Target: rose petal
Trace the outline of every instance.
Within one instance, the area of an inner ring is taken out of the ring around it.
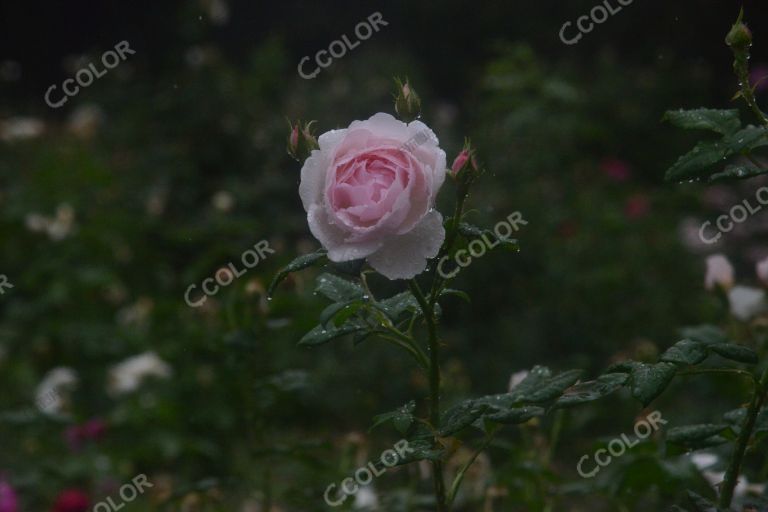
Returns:
[[[361,241],[356,241],[353,243],[348,243],[346,239],[347,234],[331,222],[327,213],[323,207],[319,205],[312,205],[309,210],[308,215],[308,224],[312,233],[328,251],[328,256],[331,261],[338,262],[349,261],[366,257],[380,248],[383,242],[379,240]]]
[[[443,220],[441,214],[435,210],[431,210],[413,230],[408,233],[388,239],[380,249],[368,257],[368,261],[373,268],[389,279],[410,279],[423,272],[427,264],[426,260],[437,255],[445,237],[445,231],[442,224]]]

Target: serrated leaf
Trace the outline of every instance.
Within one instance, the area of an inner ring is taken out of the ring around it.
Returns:
[[[419,310],[419,304],[415,297],[410,291],[406,291],[384,300],[378,302],[374,305],[386,314],[391,320],[395,321],[404,313],[408,311],[415,311]]]
[[[641,363],[631,371],[631,394],[645,406],[646,406],[664,391],[674,377],[676,372],[676,367],[673,363],[662,362],[655,364],[647,364]]]
[[[536,416],[543,416],[545,412],[544,408],[536,406],[523,406],[525,407],[520,407],[502,410],[491,414],[486,414],[482,417],[492,421],[503,424],[517,424],[524,423]]]
[[[725,135],[731,134],[737,131],[741,125],[741,121],[739,115],[739,111],[735,109],[723,110],[700,108],[701,109],[668,111],[664,115],[663,120],[668,121],[673,125],[685,129],[700,129],[713,131]]]
[[[309,267],[317,263],[326,258],[327,252],[324,250],[320,250],[316,252],[300,256],[295,259],[285,267],[278,271],[267,290],[267,296],[271,297],[275,289],[289,274]]]
[[[661,361],[673,363],[681,365],[696,365],[703,361],[707,356],[707,352],[702,343],[687,339],[678,342],[664,352],[660,358]]]
[[[690,151],[679,158],[667,172],[665,177],[666,181],[682,181],[688,179],[707,177],[712,174],[711,170],[713,166],[722,164],[724,160],[737,154],[768,144],[767,131],[762,127],[750,126],[730,135],[726,135],[719,141],[701,141]]]
[[[361,332],[367,330],[367,327],[353,322],[349,322],[339,327],[318,325],[306,334],[297,344],[301,346],[315,346],[323,344],[348,334]]]
[[[340,302],[329,305],[321,312],[319,319],[320,325],[325,326],[329,324],[338,314],[347,308],[351,308],[344,313],[349,313],[355,310],[354,306],[358,306],[363,303],[359,300],[351,300],[353,301]]]
[[[711,325],[705,324],[703,325],[687,327],[681,329],[681,336],[684,338],[699,342],[705,345],[709,345],[715,343],[727,342],[727,337],[724,331],[718,327]]]
[[[750,348],[730,343],[714,343],[716,344],[709,345],[708,348],[722,357],[739,362],[750,364],[757,364],[758,360],[758,356],[756,352]]]
[[[365,295],[364,289],[358,284],[333,274],[325,273],[318,277],[317,281],[316,292],[319,293],[335,302],[345,302],[357,299],[363,299]]]
[[[732,164],[726,166],[724,170],[713,174],[708,178],[710,183],[714,182],[741,179],[747,179],[768,173],[768,171],[755,166],[743,164]]]
[[[729,428],[729,424],[699,424],[672,428],[668,430],[666,438],[668,442],[683,444],[692,444],[722,433],[725,430]]]
[[[583,370],[571,370],[562,373],[544,382],[540,388],[530,392],[524,396],[525,401],[534,403],[550,401],[561,396],[565,390],[569,388],[575,384],[583,374]]]
[[[395,423],[395,427],[404,434],[408,430],[414,419],[413,413],[414,413],[416,406],[416,401],[411,401],[392,411],[378,415],[374,417],[374,423],[369,430],[371,430],[387,422],[391,421]],[[397,427],[404,427],[402,431]]]
[[[447,410],[442,417],[440,423],[441,427],[438,432],[439,437],[444,437],[452,435],[462,430],[470,425],[478,419],[488,408],[487,404],[478,403],[473,400],[467,400]]]
[[[628,373],[610,373],[600,376],[595,380],[579,383],[568,389],[555,403],[555,408],[563,408],[578,405],[596,400],[608,395],[621,387],[628,381],[629,377]]]

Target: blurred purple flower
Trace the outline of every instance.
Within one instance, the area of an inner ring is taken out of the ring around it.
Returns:
[[[19,512],[18,499],[15,491],[6,480],[0,480],[0,512]]]
[[[751,69],[750,76],[750,84],[754,87],[756,92],[760,92],[764,91],[768,89],[768,64],[758,64]]]
[[[617,159],[605,159],[600,163],[600,168],[604,175],[610,179],[617,182],[624,182],[630,179],[632,175],[632,172],[630,167],[625,161]]]

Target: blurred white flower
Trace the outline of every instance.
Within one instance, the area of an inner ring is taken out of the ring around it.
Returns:
[[[737,318],[743,321],[748,320],[754,316],[763,312],[766,310],[765,292],[760,289],[743,286],[734,286],[728,293],[728,297],[731,313]]]
[[[9,142],[20,140],[35,138],[41,135],[45,129],[45,125],[40,119],[29,117],[13,117],[0,122],[0,139]]]
[[[148,297],[140,297],[137,301],[130,305],[123,307],[117,312],[116,319],[119,324],[125,326],[134,326],[139,327],[146,324],[154,307],[154,301]]]
[[[529,372],[527,370],[523,370],[515,373],[511,376],[509,383],[509,393],[527,377]]]
[[[766,488],[766,484],[750,484],[746,477],[744,475],[740,475],[738,482],[734,490],[734,497],[743,497],[749,494],[754,495],[762,495]],[[703,471],[703,476],[712,487],[718,488],[721,482],[723,482],[725,473],[723,472]]]
[[[47,233],[50,239],[55,241],[59,241],[67,237],[72,231],[74,224],[75,213],[73,208],[67,203],[63,203],[58,206],[54,217],[48,217],[35,212],[30,213],[25,216],[25,225],[31,232],[43,232]]]
[[[168,378],[172,375],[172,368],[152,351],[131,357],[112,367],[109,372],[109,392],[115,395],[123,394],[132,392],[138,389],[144,380],[149,377]]]
[[[91,138],[97,131],[103,123],[105,117],[102,109],[98,105],[92,104],[86,104],[77,107],[69,117],[67,124],[67,129],[76,136],[86,139]]]
[[[712,466],[717,463],[718,457],[714,454],[703,452],[693,454],[690,458],[691,461],[697,469],[702,470],[706,469]]]
[[[712,291],[717,285],[727,290],[734,285],[734,271],[733,267],[727,258],[721,254],[716,254],[709,256],[706,260],[706,265],[705,288]]]
[[[377,496],[371,485],[366,486],[361,486],[355,497],[353,508],[356,509],[360,509],[365,510],[377,507],[379,505]]]
[[[229,212],[234,205],[234,198],[229,192],[225,191],[217,191],[212,198],[212,203],[215,208],[220,211],[225,212]]]
[[[61,413],[68,401],[68,393],[77,385],[78,379],[77,374],[71,368],[65,367],[58,367],[49,371],[43,378],[36,388],[35,397],[35,404],[39,410],[45,414],[53,415]]]
[[[764,284],[768,285],[768,256],[766,258],[760,261],[756,265],[756,274],[759,280]]]

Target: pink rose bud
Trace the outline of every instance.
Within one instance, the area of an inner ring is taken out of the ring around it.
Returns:
[[[451,167],[451,172],[455,175],[461,170],[463,169],[467,162],[470,158],[470,154],[468,150],[464,148],[455,159]]]
[[[4,480],[0,480],[0,512],[19,512],[18,499],[15,491],[8,482]]]
[[[733,286],[734,282],[734,270],[728,259],[723,254],[716,254],[708,257],[706,261],[705,289],[709,290],[713,290],[717,287],[727,290]]]
[[[287,150],[288,154],[301,163],[308,158],[312,151],[319,148],[316,137],[311,133],[311,125],[315,122],[312,121],[303,125],[299,120],[296,124],[291,124],[291,131],[287,140]]]
[[[395,109],[399,117],[404,121],[408,122],[418,118],[420,116],[421,108],[420,98],[407,81],[404,83],[398,79],[396,79],[398,90],[395,99]]]

